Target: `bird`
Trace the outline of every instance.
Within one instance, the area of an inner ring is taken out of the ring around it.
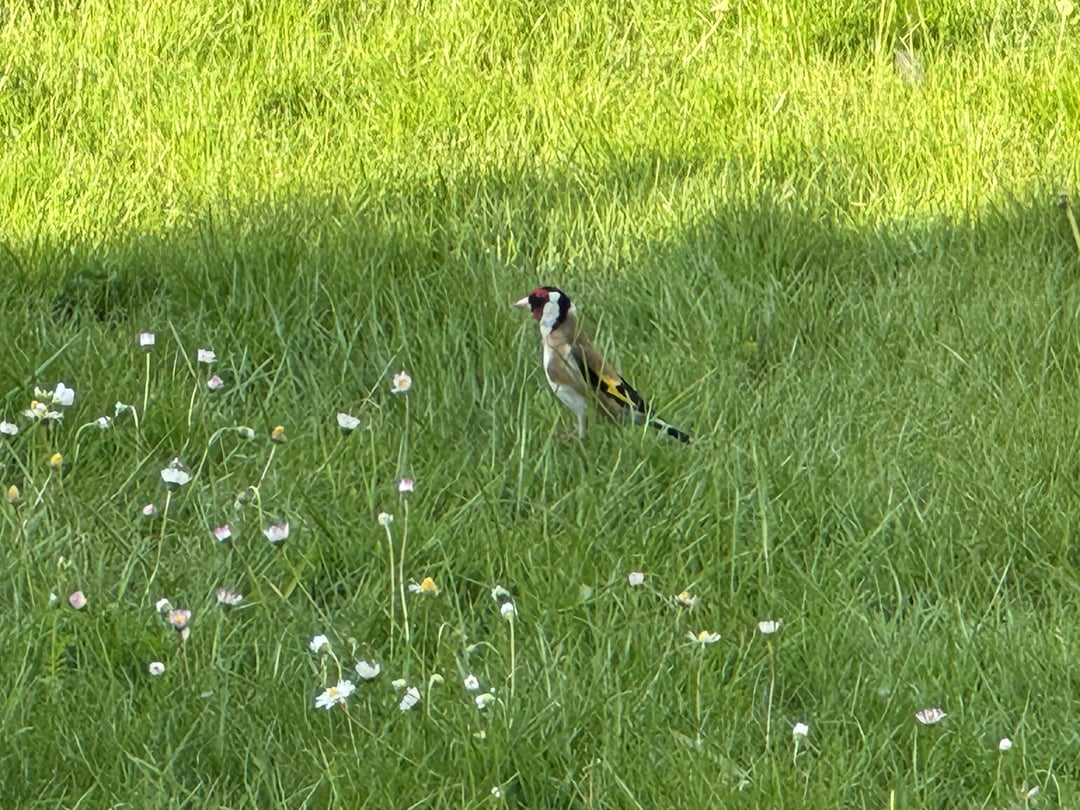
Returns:
[[[586,437],[587,393],[592,390],[601,414],[617,420],[629,420],[638,425],[645,424],[683,443],[690,443],[692,438],[687,433],[670,425],[653,414],[643,397],[605,360],[579,325],[576,308],[568,295],[556,287],[542,285],[512,305],[529,311],[539,323],[543,347],[543,362],[545,374],[550,387],[557,397],[577,418],[579,439]]]

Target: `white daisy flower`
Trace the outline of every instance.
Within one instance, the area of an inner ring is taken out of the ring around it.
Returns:
[[[7,421],[0,421],[0,435],[13,436],[17,435],[19,431],[18,425]]]
[[[644,583],[645,577],[644,572],[635,571],[628,574],[628,582],[631,587],[639,587]]]
[[[165,670],[165,664],[159,661],[154,661],[149,663],[148,668],[149,674],[154,677],[157,677],[163,674]]]
[[[309,644],[309,649],[314,653],[318,654],[324,651],[330,651],[330,642],[327,636],[319,633],[312,638]]]
[[[805,739],[809,733],[809,726],[803,722],[796,722],[793,727],[792,735],[796,740],[801,739]]]
[[[208,380],[206,384],[208,389],[213,392],[217,391],[224,387],[225,384],[222,378],[218,375],[214,373]]]
[[[317,697],[315,702],[316,708],[322,708],[329,710],[337,705],[346,703],[347,699],[355,690],[355,686],[351,681],[345,680],[341,680],[334,686],[329,687]]]
[[[998,750],[1001,752],[1008,752],[1012,747],[1012,742],[1010,738],[1004,737],[999,741],[998,746]]]
[[[948,715],[940,708],[932,707],[920,710],[915,715],[916,720],[921,724],[926,725],[933,725],[942,721]]]
[[[161,470],[160,475],[167,488],[176,489],[189,483],[192,478],[178,458],[174,458],[165,468]]]
[[[273,524],[264,529],[263,534],[270,543],[274,545],[280,545],[289,537],[290,531],[288,522],[280,524]]]
[[[781,628],[783,623],[782,620],[778,620],[774,621],[770,620],[759,621],[757,625],[759,632],[764,635],[771,635],[777,633]]]
[[[687,636],[689,641],[702,647],[716,642],[721,639],[721,634],[703,630],[696,634],[688,631]]]
[[[463,680],[463,684],[467,691],[474,692],[480,690],[480,684],[478,678],[473,674],[468,674]]]
[[[410,375],[404,371],[402,371],[394,375],[392,385],[392,393],[399,394],[409,391],[412,385],[412,379]]]
[[[213,364],[216,360],[216,355],[212,349],[200,348],[197,351],[197,362],[204,364]]]
[[[139,347],[145,351],[149,351],[154,346],[157,338],[153,332],[140,332],[138,335],[138,341]]]
[[[398,708],[402,712],[409,711],[419,703],[421,699],[421,693],[417,687],[413,686],[407,688],[400,700]]]
[[[496,701],[496,695],[492,692],[484,692],[474,696],[474,701],[478,710],[483,711],[490,705]]]
[[[348,434],[360,427],[361,423],[360,419],[344,412],[338,412],[336,416],[336,420],[339,428],[344,434]]]
[[[361,659],[356,662],[355,669],[359,677],[365,681],[369,681],[373,680],[381,673],[381,666],[376,662]]]
[[[378,524],[383,528],[387,528],[393,521],[393,515],[389,513],[385,512],[380,512],[377,517]]]

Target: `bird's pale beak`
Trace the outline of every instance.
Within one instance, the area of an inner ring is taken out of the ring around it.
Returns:
[[[530,297],[526,296],[513,304],[512,306],[519,308],[530,308],[529,298]]]

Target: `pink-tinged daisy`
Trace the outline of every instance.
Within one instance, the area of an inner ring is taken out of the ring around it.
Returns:
[[[0,435],[9,436],[9,437],[17,435],[19,431],[18,425],[5,420],[0,422]]]
[[[645,577],[644,573],[636,571],[628,573],[628,582],[631,587],[639,587],[644,583]]]
[[[782,620],[778,620],[774,621],[770,620],[759,621],[757,626],[759,631],[762,635],[771,635],[777,633],[781,628],[783,623]]]
[[[210,391],[215,392],[223,388],[225,384],[222,378],[218,375],[214,374],[207,380],[207,387]]]
[[[145,518],[151,518],[156,517],[159,511],[155,504],[151,503],[147,503],[140,509],[141,515]]]
[[[344,412],[338,412],[336,415],[336,421],[338,426],[342,433],[347,435],[357,429],[362,424],[360,419]]]
[[[412,478],[404,477],[398,481],[398,492],[403,495],[411,493],[414,491],[414,482]]]
[[[942,721],[948,715],[941,709],[936,707],[921,709],[915,715],[916,720],[921,724],[926,725],[934,725]]]
[[[139,332],[137,338],[139,347],[144,351],[148,351],[152,349],[156,341],[155,333],[146,331],[148,332]]]
[[[315,702],[316,708],[322,708],[328,710],[339,704],[345,704],[349,696],[351,696],[355,690],[355,686],[351,681],[345,680],[341,680],[334,686],[327,688],[324,692],[317,696]]]
[[[361,659],[356,662],[355,669],[359,677],[365,681],[370,681],[375,679],[381,672],[381,667],[377,662]]]
[[[264,536],[272,544],[278,546],[282,544],[288,539],[290,532],[289,524],[286,522],[279,524],[273,524],[266,527],[263,531]]]
[[[148,671],[151,676],[157,677],[163,674],[165,670],[165,666],[163,662],[157,661],[149,662]]]
[[[234,607],[240,605],[243,601],[243,595],[235,591],[224,588],[217,588],[215,593],[218,603],[226,607]]]
[[[401,394],[410,390],[413,381],[410,375],[404,371],[402,371],[394,375],[392,383],[392,393],[397,394]]]
[[[410,582],[409,587],[411,593],[432,596],[439,595],[440,589],[431,576],[424,578],[421,583]]]
[[[417,687],[413,686],[406,689],[399,702],[399,711],[404,712],[409,711],[421,701],[421,693]]]
[[[205,348],[199,348],[197,351],[197,362],[203,364],[213,364],[216,360],[216,355],[213,350]]]
[[[166,621],[175,629],[182,632],[187,629],[192,615],[191,611],[186,609],[170,609],[166,614]]]
[[[232,537],[232,532],[230,527],[226,524],[221,526],[215,527],[212,531],[215,540],[220,543],[227,543]]]
[[[68,601],[72,608],[76,610],[81,610],[85,608],[87,604],[87,598],[82,590],[77,590],[70,594]]]

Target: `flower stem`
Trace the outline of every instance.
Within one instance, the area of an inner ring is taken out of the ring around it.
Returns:
[[[394,621],[396,610],[395,604],[396,600],[395,574],[394,553],[392,535],[388,524],[384,527],[387,537],[387,543],[389,559],[390,585],[390,657],[393,658],[394,650]]]
[[[151,359],[150,354],[148,351],[145,356],[145,369],[144,392],[142,407],[142,412],[145,418],[148,402],[150,381]]]
[[[403,505],[404,512],[402,545],[398,563],[398,583],[401,603],[403,612],[404,634],[404,639],[407,646],[410,642],[410,630],[406,595],[405,590],[404,574],[406,547],[408,534],[408,500],[405,499]]]

